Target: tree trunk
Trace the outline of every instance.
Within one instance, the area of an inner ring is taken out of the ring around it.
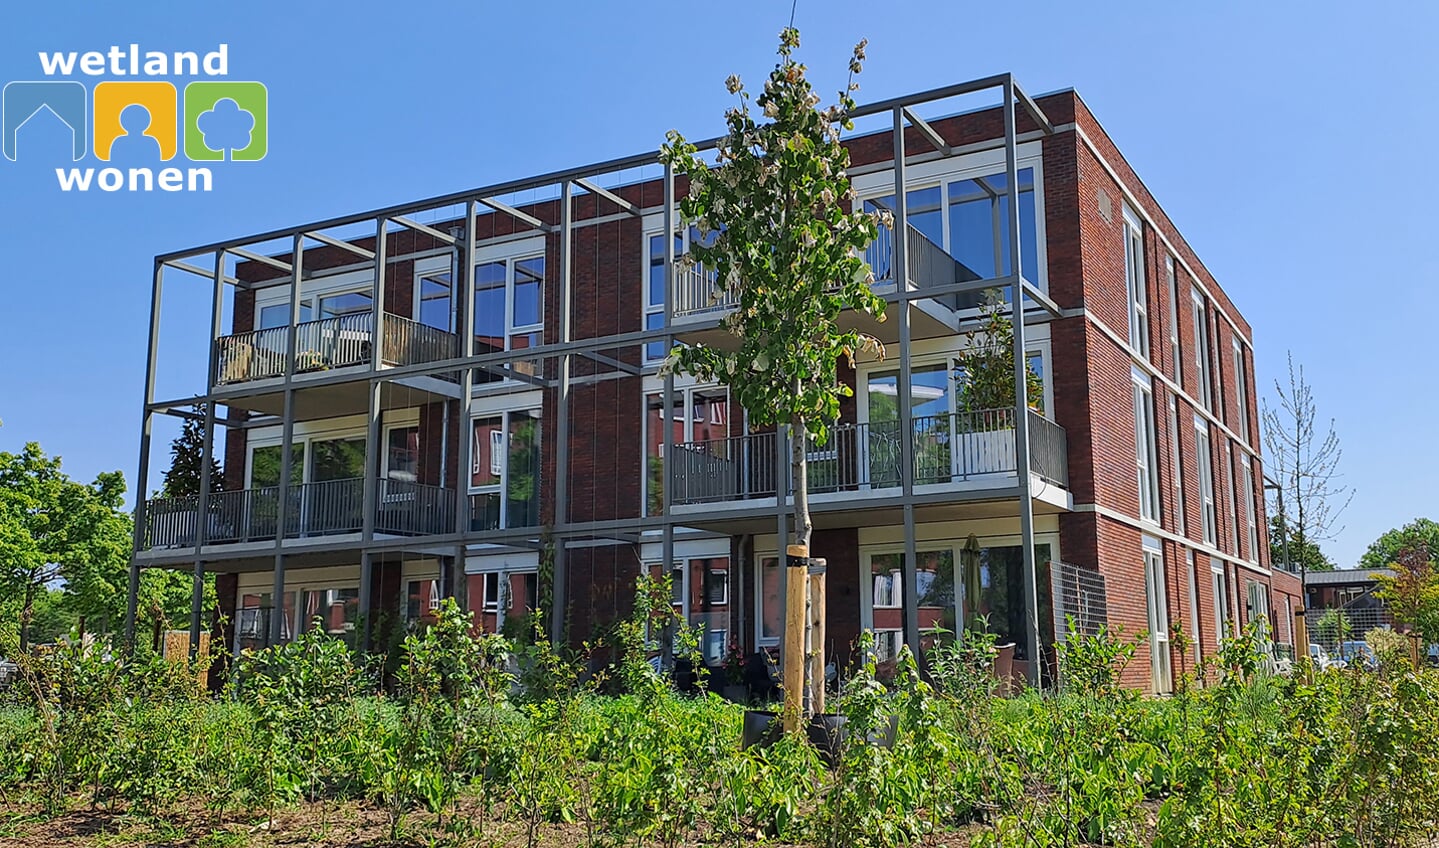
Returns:
[[[19,646],[22,653],[26,650],[29,644],[29,631],[33,616],[33,607],[36,589],[36,585],[33,581],[27,584],[20,618],[19,635]]]
[[[809,583],[808,569],[812,528],[807,489],[807,453],[808,431],[804,421],[791,421],[791,471],[794,511],[794,541],[787,549],[784,652],[783,657],[784,726],[787,731],[795,731],[804,712],[805,670],[806,662],[805,649],[809,618],[806,607]]]

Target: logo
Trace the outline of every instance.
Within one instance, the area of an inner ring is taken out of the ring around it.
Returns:
[[[144,77],[194,76],[225,77],[228,72],[228,44],[208,53],[143,51],[133,43],[127,49],[114,45],[105,52],[38,53],[43,76],[107,76],[89,87],[81,81],[51,79],[9,82],[4,86],[0,114],[3,119],[3,156],[8,160],[67,157],[80,163],[89,155],[108,166],[54,168],[61,191],[89,191],[92,185],[103,191],[212,191],[213,173],[208,163],[244,163],[262,161],[268,153],[268,90],[262,82],[221,79],[193,80],[178,88],[175,82]],[[36,152],[26,145],[31,137],[52,149]],[[54,149],[67,130],[70,141],[67,149]]]

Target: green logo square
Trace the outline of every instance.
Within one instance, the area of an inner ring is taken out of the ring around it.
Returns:
[[[230,161],[260,161],[266,156],[268,144],[268,94],[264,83],[249,81],[190,82],[185,88],[184,147],[186,157],[194,161],[224,161],[228,150]],[[249,125],[246,133],[246,115]],[[222,122],[224,127],[214,126]]]

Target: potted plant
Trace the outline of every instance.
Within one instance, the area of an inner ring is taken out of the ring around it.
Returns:
[[[966,347],[953,359],[956,391],[955,462],[957,471],[962,475],[1011,472],[1017,469],[1013,414],[1015,404],[1013,326],[1006,305],[996,291],[989,291],[981,308],[981,325],[965,333]],[[1043,413],[1043,381],[1033,366],[1026,362],[1025,377],[1029,409]]]
[[[721,662],[722,684],[721,694],[725,699],[738,703],[747,703],[749,699],[749,689],[744,680],[745,658],[737,639],[732,639]]]

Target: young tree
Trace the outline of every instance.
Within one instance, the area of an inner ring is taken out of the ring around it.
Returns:
[[[1373,570],[1387,568],[1398,559],[1401,552],[1405,547],[1420,547],[1429,560],[1439,559],[1439,523],[1426,518],[1418,518],[1402,527],[1389,530],[1373,542],[1361,557],[1359,564],[1361,568]]]
[[[887,213],[855,213],[855,194],[846,173],[850,158],[838,135],[852,126],[854,75],[861,71],[866,42],[857,45],[850,61],[850,80],[834,105],[824,108],[793,52],[799,45],[799,30],[789,27],[780,34],[779,61],[754,99],[737,76],[728,77],[727,88],[739,101],[725,113],[727,130],[717,147],[717,166],[712,170],[678,131],[669,132],[660,159],[689,178],[689,194],[681,201],[681,212],[704,236],[687,257],[715,274],[717,291],[737,304],[722,323],[733,337],[734,351],[704,345],[676,348],[666,367],[727,384],[755,426],[782,425],[789,427],[795,540],[807,553],[813,532],[807,493],[809,443],[824,444],[839,415],[839,400],[853,393],[836,374],[841,356],[852,362],[857,353],[884,354],[876,338],[840,327],[840,316],[851,311],[882,318],[886,304],[871,288],[874,276],[861,254],[890,221]],[[787,717],[797,715],[803,675],[795,676],[790,656],[785,684]],[[751,113],[752,103],[768,122],[760,123]],[[790,608],[786,618],[796,622],[802,613]]]
[[[1439,642],[1439,574],[1427,541],[1416,533],[1402,540],[1395,556],[1386,565],[1395,574],[1378,576],[1379,587],[1375,594],[1384,600],[1395,620],[1417,631],[1426,643]]]
[[[1288,388],[1275,380],[1276,408],[1265,402],[1262,413],[1265,444],[1270,468],[1280,488],[1276,512],[1282,519],[1282,529],[1287,530],[1291,553],[1333,538],[1342,528],[1335,525],[1352,499],[1353,492],[1340,482],[1338,468],[1343,453],[1331,418],[1327,425],[1320,420],[1310,384],[1306,380],[1302,366],[1295,367],[1291,354],[1288,358]],[[1307,575],[1306,563],[1301,558],[1301,585]]]
[[[956,380],[956,407],[971,412],[994,409],[1013,409],[1015,405],[1014,330],[1009,308],[996,291],[989,291],[982,306],[982,329],[971,329],[965,333],[966,346],[955,358]],[[1030,363],[1026,363],[1026,398],[1030,408],[1043,413],[1043,381]]]
[[[79,612],[113,608],[118,586],[126,572],[131,546],[129,516],[120,510],[125,484],[120,472],[101,473],[90,486],[72,480],[62,472],[60,457],[47,457],[37,443],[31,442],[19,454],[0,452],[0,588],[8,595],[21,598],[18,628],[22,649],[27,642],[37,594],[62,581]]]
[[[1271,562],[1276,563],[1288,561],[1298,565],[1305,571],[1335,571],[1336,565],[1322,550],[1316,542],[1306,540],[1302,544],[1289,530],[1282,515],[1276,513],[1270,516],[1270,546]]]
[[[196,404],[190,409],[201,418],[184,418],[180,434],[171,443],[171,465],[163,475],[162,492],[163,497],[179,497],[199,494],[201,487],[205,404]],[[211,491],[217,490],[221,486],[222,472],[220,464],[213,456],[209,458],[210,468],[210,483]]]

